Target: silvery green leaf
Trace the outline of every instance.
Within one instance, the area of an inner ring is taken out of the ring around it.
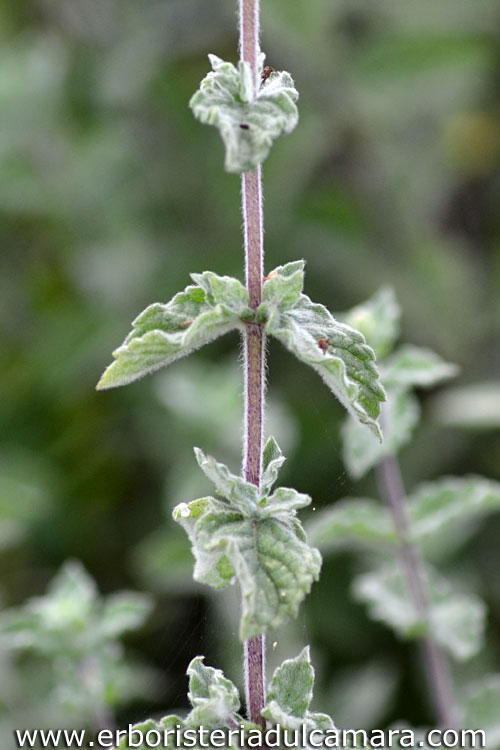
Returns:
[[[173,748],[179,747],[175,741],[175,734],[165,735],[170,730],[176,730],[178,726],[182,730],[188,728],[186,724],[180,717],[173,715],[169,715],[158,721],[151,719],[146,720],[130,727],[130,744],[128,734],[122,738],[116,750],[148,750],[151,746],[151,741],[148,742],[147,737],[149,731],[155,733],[149,736],[149,740],[153,740],[156,735],[167,739],[167,745],[163,744],[162,747]],[[139,746],[137,743],[140,739],[141,734],[143,737],[143,742]],[[198,750],[198,745],[193,749]]]
[[[341,320],[364,335],[368,344],[373,348],[379,358],[384,358],[389,354],[399,336],[401,311],[392,288],[388,287],[383,287],[365,302],[344,313],[339,316]]]
[[[310,712],[309,708],[313,697],[314,677],[314,671],[310,659],[309,647],[306,647],[296,658],[287,660],[280,665],[275,671],[267,694],[266,705],[262,712],[263,716],[274,724],[279,724],[282,728],[291,730],[298,729],[304,724],[309,730],[316,729],[326,731],[334,728],[334,724],[330,717],[324,714]]]
[[[433,569],[426,568],[426,583],[430,598],[430,611],[428,620],[423,619],[418,615],[408,593],[408,586],[402,575],[398,566],[391,565],[360,576],[354,582],[353,588],[355,597],[367,604],[372,617],[387,624],[403,637],[411,639],[421,637],[429,632],[456,660],[466,660],[478,652],[482,645],[484,633],[485,609],[483,602],[476,596],[455,591],[452,586]]]
[[[294,514],[298,509],[306,507],[311,503],[311,499],[308,495],[298,492],[291,488],[280,487],[274,491],[271,495],[264,497],[260,500],[258,505],[259,509],[259,514],[261,518],[273,516],[279,513],[290,513]]]
[[[268,494],[276,481],[281,467],[286,460],[281,451],[281,450],[274,437],[270,437],[267,441],[264,447],[262,457],[262,470],[261,491],[264,496]]]
[[[307,533],[312,543],[318,546],[320,550],[325,551],[333,550],[348,545],[355,545],[374,548],[392,547],[398,543],[398,539],[391,516],[385,506],[380,503],[370,499],[360,498],[347,498],[336,503],[332,506],[316,513],[313,519],[307,526]]]
[[[470,523],[473,518],[479,518],[489,513],[498,512],[500,508],[500,483],[477,476],[467,476],[465,477],[449,477],[421,485],[409,498],[408,503],[409,512],[414,536],[421,541],[433,536],[437,538],[452,524]]]
[[[141,627],[151,612],[153,607],[153,602],[150,596],[136,592],[130,591],[122,591],[107,597],[104,602],[102,612],[102,619],[100,623],[100,628],[103,634],[107,637],[116,638],[126,631],[135,630]]]
[[[468,688],[466,696],[462,726],[471,729],[482,729],[486,735],[486,747],[491,750],[497,750],[500,745],[500,674],[492,674],[486,676],[479,682]]]
[[[315,304],[305,295],[301,294],[299,300],[292,308],[280,312],[276,304],[263,302],[257,313],[258,319],[265,322],[265,331],[279,340],[300,359],[314,368],[349,412],[363,423],[368,425],[376,435],[381,436],[376,420],[380,412],[380,402],[385,400],[385,395],[374,360],[375,356],[373,351],[366,343],[362,334],[336,320],[323,305]]]
[[[298,111],[295,103],[298,97],[292,78],[287,72],[275,72],[260,87],[255,95],[253,89],[253,77],[249,64],[241,60],[237,67],[213,55],[208,55],[213,70],[202,81],[199,89],[192,97],[189,104],[196,118],[203,123],[217,127],[225,146],[225,168],[228,172],[239,173],[253,170],[267,158],[274,140],[282,134],[291,133],[298,121]]]
[[[194,277],[201,283],[195,286],[189,286],[166,304],[155,303],[147,308],[134,320],[132,330],[123,343],[113,354],[115,360],[105,371],[98,384],[97,389],[105,389],[127,384],[172,362],[229,331],[242,325],[242,321],[253,314],[248,306],[248,294],[239,281],[228,277],[221,277],[209,272]]]
[[[204,657],[200,656],[192,660],[187,670],[187,674],[189,678],[189,687],[188,698],[193,708],[187,720],[190,725],[207,727],[225,725],[228,718],[233,717],[240,707],[238,691],[231,681],[225,678],[221,670],[205,666],[203,662]]]
[[[214,484],[218,493],[229,500],[232,505],[246,515],[251,515],[255,510],[260,497],[257,487],[238,476],[232,474],[224,464],[218,462],[211,456],[207,456],[198,448],[194,448],[195,456],[200,467],[205,474]]]
[[[387,401],[382,407],[383,430],[384,438],[382,443],[370,432],[365,429],[358,421],[348,416],[342,428],[343,454],[343,460],[351,476],[356,479],[360,478],[368,471],[380,462],[386,456],[397,455],[401,447],[408,443],[418,422],[420,414],[420,406],[415,396],[409,391],[391,387],[387,387],[386,391]]]
[[[266,707],[263,711],[263,716],[274,723],[279,724],[287,728],[296,728],[302,724],[313,698],[314,676],[314,670],[311,663],[309,647],[305,647],[296,658],[284,661],[275,671],[267,695]]]
[[[304,281],[304,272],[305,260],[298,260],[275,268],[266,278],[263,285],[262,294],[262,301],[266,304],[271,305],[281,311],[291,308],[299,301],[303,289]]]
[[[242,592],[242,616],[240,626],[240,635],[242,640],[258,635],[270,628],[274,628],[297,614],[300,603],[309,591],[313,581],[318,579],[321,561],[318,551],[308,546],[301,524],[289,514],[280,514],[275,517],[262,518],[257,514],[252,517],[246,517],[240,512],[213,498],[204,498],[186,505],[176,506],[172,517],[185,528],[191,541],[196,562],[194,574],[195,580],[217,587],[224,587],[237,578]]]
[[[403,345],[386,359],[381,367],[382,380],[386,386],[394,386],[402,388],[419,387],[429,387],[457,375],[459,369],[456,365],[448,363],[431,350],[411,345]]]

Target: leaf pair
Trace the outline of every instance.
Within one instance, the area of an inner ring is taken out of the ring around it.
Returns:
[[[380,437],[380,431],[376,422],[385,393],[380,383],[373,350],[367,345],[362,334],[335,319],[323,305],[315,304],[302,292],[304,280],[304,261],[296,261],[279,267],[269,274],[263,286],[262,302],[256,311],[249,309],[248,292],[238,280],[208,272],[191,275],[196,286],[189,286],[166,304],[152,304],[133,323],[133,330],[114,354],[115,360],[107,369],[96,387],[103,389],[127,384],[190,353],[200,346],[235,328],[243,330],[246,323],[256,321],[264,326],[266,333],[276,338],[302,361],[314,368],[348,411]]]
[[[262,494],[254,485],[230,473],[227,467],[195,448],[196,456],[199,466],[214,484],[221,498],[205,497],[187,504],[183,503],[174,508],[173,516],[185,529],[191,541],[196,561],[194,579],[221,589],[237,580],[242,591],[242,613],[239,636],[244,640],[276,627],[297,614],[300,603],[309,591],[313,581],[318,579],[321,562],[319,552],[308,545],[302,526],[296,517],[296,511],[310,504],[310,498],[289,488],[271,489],[284,458],[272,437],[265,446],[264,455]]]
[[[139,750],[145,750],[152,745],[147,742],[148,732],[156,733],[168,741],[161,747],[192,747],[191,740],[184,745],[182,733],[186,730],[224,730],[227,740],[226,747],[241,747],[240,730],[247,739],[249,747],[254,747],[262,731],[260,727],[244,720],[239,713],[240,703],[237,689],[231,681],[226,678],[220,670],[205,666],[203,657],[195,657],[188,667],[189,685],[188,696],[192,709],[185,719],[172,715],[165,717],[158,722],[149,720],[135,726],[134,744],[129,744],[128,738],[123,738],[118,750],[129,750],[133,747]],[[309,710],[313,694],[314,671],[310,661],[309,648],[305,648],[295,659],[286,660],[275,672],[268,690],[267,699],[262,714],[273,725],[279,724],[283,730],[293,730],[303,725],[309,730],[317,729],[323,732],[334,729],[333,721],[325,714],[314,713]],[[135,738],[143,735],[143,744],[138,745]],[[179,731],[179,745],[175,734],[176,727]],[[250,733],[254,735],[250,744]]]
[[[409,599],[400,572],[383,566],[357,579],[354,583],[355,594],[369,605],[372,616],[382,620],[406,637],[420,637],[429,627],[438,641],[457,659],[469,658],[482,646],[485,611],[483,603],[475,596],[456,591],[428,564],[427,573],[430,594],[431,616],[429,623],[422,623]],[[410,540],[424,549],[426,557],[451,551],[475,528],[474,521],[490,513],[500,511],[500,483],[473,476],[461,478],[447,478],[420,486],[406,499],[410,524]],[[389,510],[374,500],[362,498],[345,500],[317,515],[308,529],[311,540],[323,550],[353,545],[393,553],[401,541],[396,534]]]

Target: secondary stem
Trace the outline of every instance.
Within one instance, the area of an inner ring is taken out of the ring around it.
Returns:
[[[423,564],[418,547],[410,541],[410,525],[405,500],[406,494],[400,468],[396,458],[391,456],[384,459],[377,467],[377,477],[380,490],[391,512],[395,527],[401,539],[401,545],[399,550],[402,568],[408,584],[409,593],[418,616],[423,621],[429,621],[430,605]],[[440,725],[445,728],[457,728],[457,717],[452,680],[448,663],[444,654],[431,634],[421,638],[421,646],[428,684]]]
[[[261,324],[246,325],[244,337],[245,405],[245,445],[243,473],[246,480],[260,487],[263,428],[263,412],[265,381],[264,375],[265,351],[264,333]],[[262,178],[260,165],[257,170],[242,174],[242,209],[244,228],[246,279],[251,307],[255,309],[260,305],[263,279],[263,233]],[[248,719],[264,727],[265,723],[261,713],[265,703],[265,636],[261,635],[244,641],[244,668]],[[240,52],[241,59],[249,63],[253,72],[255,96],[259,85],[259,56],[260,0],[239,0]]]

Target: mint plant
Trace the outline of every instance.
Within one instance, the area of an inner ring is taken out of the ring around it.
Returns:
[[[342,429],[344,461],[351,476],[358,480],[374,467],[383,504],[372,498],[348,498],[319,513],[308,527],[310,536],[323,552],[349,547],[364,551],[368,557],[370,570],[358,576],[353,583],[353,596],[366,604],[372,618],[385,623],[401,637],[420,642],[428,686],[438,723],[443,727],[488,727],[490,747],[497,747],[498,721],[493,715],[492,704],[499,697],[497,676],[490,676],[464,694],[454,686],[448,658],[460,662],[468,660],[479,652],[484,642],[486,609],[480,597],[455,585],[440,573],[439,567],[476,528],[474,521],[500,509],[500,484],[479,476],[447,477],[423,484],[407,493],[396,454],[410,441],[421,411],[413,389],[432,386],[456,375],[458,369],[429,350],[411,345],[395,346],[400,334],[400,308],[391,289],[384,288],[367,301],[341,316],[343,320],[360,328],[377,353],[381,375],[387,396],[380,419],[385,438],[381,445],[349,416]],[[394,555],[399,558],[399,566],[394,566]]]
[[[240,56],[238,67],[210,55],[212,68],[189,103],[196,118],[219,129],[225,148],[225,169],[241,176],[246,283],[208,271],[191,275],[193,282],[166,304],[154,303],[136,318],[131,331],[98,383],[99,390],[124,385],[169,364],[233,329],[240,331],[244,351],[245,409],[243,464],[240,477],[199,449],[195,449],[198,465],[215,486],[218,497],[208,496],[176,506],[173,516],[188,532],[196,561],[194,575],[197,580],[219,589],[238,581],[243,599],[239,638],[243,641],[246,715],[248,726],[263,729],[267,721],[291,728],[300,723],[323,728],[334,727],[330,717],[309,712],[314,675],[307,650],[277,669],[266,691],[265,658],[265,632],[294,616],[320,572],[320,552],[310,546],[296,512],[310,503],[310,498],[290,488],[274,487],[284,458],[274,438],[263,441],[266,336],[276,338],[299,359],[314,368],[351,415],[378,439],[382,438],[377,420],[385,395],[375,364],[375,354],[359,331],[335,318],[323,305],[313,303],[304,293],[304,260],[292,261],[264,275],[262,164],[279,134],[291,132],[297,123],[297,92],[288,72],[264,72],[264,56],[260,50],[260,0],[239,0]],[[191,712],[184,721],[174,716],[142,724],[138,731],[180,726],[228,729],[243,722],[236,688],[217,670],[205,666],[202,657],[196,657],[188,668]]]
[[[114,727],[116,709],[151,689],[153,675],[140,664],[126,658],[121,639],[125,633],[139,629],[153,610],[150,596],[131,591],[120,592],[104,597],[99,596],[95,582],[77,560],[65,563],[50,584],[45,595],[31,598],[18,608],[5,609],[0,616],[0,644],[4,653],[18,665],[18,674],[32,680],[34,674],[44,696],[41,712],[40,695],[31,711],[33,724],[43,726],[45,721],[53,722],[52,727],[64,724],[90,727],[96,730],[103,727]],[[16,716],[18,698],[14,695],[5,700],[11,714]],[[22,726],[29,710],[24,701],[21,702],[23,714],[18,726]],[[10,736],[5,740],[10,748]]]

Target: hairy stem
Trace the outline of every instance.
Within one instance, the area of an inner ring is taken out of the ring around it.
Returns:
[[[402,568],[407,581],[409,593],[419,619],[427,622],[430,612],[430,605],[423,564],[419,550],[410,540],[410,525],[405,500],[406,494],[399,465],[396,459],[392,456],[384,459],[377,467],[377,477],[380,491],[390,509],[395,527],[401,540],[399,551]],[[429,690],[439,723],[444,728],[457,728],[457,716],[452,679],[448,662],[442,650],[431,634],[421,638],[421,646]]]
[[[251,324],[246,326],[244,345],[245,397],[245,444],[243,473],[246,480],[260,487],[263,426],[263,412],[265,383],[264,374],[265,347],[264,334],[261,324]],[[256,308],[261,302],[263,271],[263,233],[262,178],[260,165],[257,170],[242,174],[242,209],[244,228],[246,279],[251,307]],[[248,719],[264,727],[265,723],[261,713],[265,703],[265,636],[261,635],[247,640],[244,645],[244,668]],[[239,0],[240,57],[250,64],[253,74],[255,96],[259,85],[259,61],[260,0]]]

